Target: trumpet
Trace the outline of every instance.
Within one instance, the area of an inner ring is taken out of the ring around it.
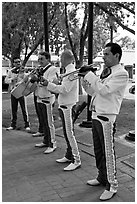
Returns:
[[[78,69],[72,72],[64,74],[62,74],[56,77],[60,80],[58,81],[62,81],[64,79],[62,78],[69,77],[67,78],[71,81],[79,79],[81,76],[77,75],[79,74],[79,71],[81,68]],[[95,72],[100,70],[101,68],[101,63],[93,63],[89,65],[85,65],[89,70],[90,71]]]

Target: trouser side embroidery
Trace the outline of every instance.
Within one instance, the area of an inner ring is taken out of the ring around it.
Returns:
[[[76,161],[80,161],[80,157],[78,149],[78,146],[75,138],[73,129],[72,116],[72,108],[69,108],[65,109],[60,107],[60,108],[62,111],[64,115],[65,127],[68,140],[72,149],[72,153],[74,157],[75,162]]]
[[[107,173],[108,181],[110,184],[110,191],[112,192],[116,192],[118,187],[118,183],[116,177],[116,168],[115,168],[116,166],[114,150],[113,135],[113,126],[112,122],[99,120],[101,123],[103,128],[104,136],[105,149],[106,161]]]
[[[54,121],[52,111],[52,105],[50,102],[49,104],[45,104],[47,108],[47,112],[48,122],[49,127],[51,136],[51,142],[54,143],[55,141],[55,132]]]

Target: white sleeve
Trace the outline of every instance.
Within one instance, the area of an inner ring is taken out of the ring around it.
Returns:
[[[121,72],[123,71],[116,73],[111,76],[110,81],[109,79],[106,83],[102,83],[102,82],[96,75],[91,72],[88,73],[84,78],[84,80],[88,82],[91,90],[95,92],[100,94],[101,95],[106,95],[114,92],[121,88],[121,87],[126,86],[126,85],[128,81],[128,76],[126,72]]]
[[[53,92],[58,93],[64,94],[68,93],[72,90],[73,86],[77,86],[77,80],[71,81],[69,80],[65,80],[61,85],[57,85],[53,83],[49,82],[47,88],[48,90]]]

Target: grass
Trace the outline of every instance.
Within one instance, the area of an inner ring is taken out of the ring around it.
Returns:
[[[134,100],[130,100],[124,99],[121,108],[120,113],[117,117],[117,131],[116,136],[118,135],[122,135],[127,133],[131,130],[134,130],[135,128],[135,102]],[[29,117],[31,125],[31,131],[32,133],[37,131],[38,129],[38,120],[36,114],[34,104],[32,100],[31,103],[28,103],[28,109]],[[7,127],[10,125],[11,119],[11,111],[9,105],[6,109],[5,111],[3,108],[2,113],[2,126],[6,128]],[[55,127],[57,128],[62,126],[60,119],[59,121],[58,107],[57,100],[56,102],[53,111],[54,116],[55,120]],[[24,123],[20,107],[19,105],[18,112],[17,129],[19,130],[23,130],[24,128]],[[76,121],[76,123],[80,123],[87,120],[87,108],[85,108]],[[7,100],[10,100],[10,94],[3,94],[2,97],[2,101],[3,105],[5,101],[5,104]],[[78,104],[82,104],[80,103],[84,100],[86,100],[86,98],[80,97],[80,100]]]

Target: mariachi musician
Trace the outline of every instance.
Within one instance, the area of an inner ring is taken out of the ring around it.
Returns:
[[[88,180],[87,184],[92,186],[105,185],[105,191],[101,194],[100,199],[104,201],[110,199],[117,193],[118,187],[118,181],[116,175],[117,172],[116,167],[116,161],[114,137],[114,128],[113,126],[119,113],[121,105],[123,100],[125,88],[127,87],[129,77],[127,72],[121,64],[120,62],[122,55],[122,50],[120,46],[116,43],[110,43],[112,42],[106,44],[103,53],[103,57],[105,68],[102,73],[100,77],[96,76],[93,72],[89,71],[83,66],[79,71],[80,74],[84,73],[83,81],[82,85],[86,92],[87,93],[92,96],[91,104],[90,105],[92,112],[92,132],[96,165],[98,171],[95,179]]]
[[[40,148],[45,148],[47,149],[43,152],[46,154],[47,154],[51,153],[55,151],[57,147],[56,145],[55,130],[53,115],[53,108],[55,100],[55,94],[48,91],[46,86],[44,86],[43,82],[43,78],[45,78],[49,80],[50,81],[52,81],[57,78],[56,73],[57,75],[58,69],[51,64],[51,57],[50,53],[45,51],[40,51],[38,57],[38,62],[40,67],[38,68],[37,68],[36,72],[32,74],[30,82],[35,83],[37,83],[37,88],[35,92],[36,97],[37,95],[37,100],[36,104],[40,119],[43,130],[43,137],[44,135],[42,142],[39,143],[34,146]]]
[[[19,98],[17,98],[12,94],[11,95],[11,112],[12,110],[11,117],[11,126],[7,128],[7,130],[11,130],[16,129],[17,118],[18,102],[20,103],[21,108],[25,125],[25,127],[26,131],[30,131],[30,125],[29,121],[27,108],[26,104],[26,100],[24,96],[21,95]],[[5,82],[9,84],[9,91],[12,93],[12,90],[16,87],[19,82],[23,81],[23,79],[25,79],[26,74],[24,73],[24,69],[21,65],[21,60],[18,58],[13,58],[13,65],[14,67],[8,71],[8,73],[5,79]]]
[[[72,120],[72,110],[73,106],[75,106],[78,101],[79,98],[78,93],[78,81],[74,80],[72,81],[70,80],[70,76],[69,74],[75,71],[74,59],[73,54],[70,50],[67,49],[61,53],[61,66],[66,70],[66,74],[64,74],[68,77],[64,77],[61,83],[62,84],[59,84],[55,83],[55,79],[54,81],[50,81],[49,79],[45,78],[43,84],[47,89],[48,90],[58,94],[59,114],[62,121],[63,130],[64,136],[66,143],[66,150],[65,154],[61,159],[57,159],[56,162],[61,163],[70,163],[66,168],[65,166],[64,171],[70,171],[75,170],[81,166],[81,160],[79,151],[77,143],[74,132],[74,128]]]

